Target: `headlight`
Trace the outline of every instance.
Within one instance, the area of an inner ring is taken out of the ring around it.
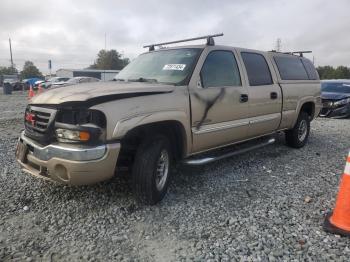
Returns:
[[[338,106],[344,105],[350,103],[350,98],[345,98],[347,99],[338,100],[340,101],[333,102],[333,106],[337,107]]]
[[[77,125],[92,124],[102,128],[106,128],[106,118],[103,112],[97,110],[89,109],[71,109],[67,108],[69,109],[60,109],[57,114],[56,118],[56,122],[64,123],[66,124]]]
[[[77,143],[81,142],[88,143],[98,143],[105,140],[105,136],[106,118],[103,112],[97,110],[81,109],[60,109],[57,114],[55,125],[55,131],[56,137],[59,142],[72,143]]]
[[[56,129],[56,135],[57,139],[61,142],[86,142],[90,140],[91,136],[91,134],[87,131],[82,131],[65,129],[58,128],[60,129]]]

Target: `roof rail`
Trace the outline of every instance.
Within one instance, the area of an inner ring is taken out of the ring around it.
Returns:
[[[284,52],[284,54],[293,54],[291,55],[299,54],[300,57],[303,57],[303,54],[306,53],[312,53],[312,51],[295,51],[291,52]]]
[[[198,37],[186,39],[173,41],[169,42],[165,42],[156,44],[152,44],[143,46],[143,48],[149,48],[149,51],[154,51],[156,46],[161,46],[171,44],[186,42],[191,41],[203,39],[207,39],[207,45],[215,45],[214,37],[217,37],[225,35],[223,33],[219,33],[219,34],[210,35]]]

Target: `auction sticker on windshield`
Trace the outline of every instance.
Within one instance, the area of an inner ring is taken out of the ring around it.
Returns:
[[[186,65],[187,64],[166,64],[165,66],[164,64],[163,70],[176,70],[183,71],[185,69]]]

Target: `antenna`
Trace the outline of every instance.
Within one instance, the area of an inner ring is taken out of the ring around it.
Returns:
[[[152,44],[143,46],[143,48],[149,48],[149,51],[154,51],[156,46],[163,46],[165,45],[179,43],[193,41],[203,39],[207,39],[207,45],[211,45],[211,46],[215,45],[214,37],[219,37],[224,35],[223,33],[219,33],[219,34],[210,35],[197,37],[193,38],[186,39],[173,41],[169,42],[160,43],[156,44]]]

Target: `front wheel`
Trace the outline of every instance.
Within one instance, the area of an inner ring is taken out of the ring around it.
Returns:
[[[306,143],[308,139],[310,131],[310,119],[309,115],[305,112],[300,112],[299,116],[295,125],[292,130],[287,130],[285,133],[286,141],[287,145],[294,148],[299,148],[303,147]]]
[[[166,136],[160,135],[144,140],[138,148],[135,158],[132,170],[132,184],[135,195],[141,203],[153,205],[157,203],[163,199],[167,191],[170,178],[170,171],[172,160],[172,155],[170,143]]]

